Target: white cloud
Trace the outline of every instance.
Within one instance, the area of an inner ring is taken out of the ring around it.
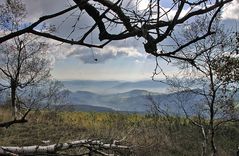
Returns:
[[[55,13],[64,9],[68,7],[68,1],[64,0],[36,0],[23,0],[23,3],[26,4],[27,13],[27,18],[28,22],[34,22],[39,19],[39,17],[46,15]]]
[[[232,19],[239,20],[239,0],[235,1],[235,0],[233,1],[229,4],[224,7],[223,13],[222,15],[223,19]]]
[[[102,49],[91,49],[87,48],[75,49],[75,51],[69,55],[67,56],[74,56],[80,59],[83,63],[87,63],[91,64],[105,62],[110,59],[115,59],[119,57],[132,57],[134,58],[143,57],[143,53],[142,55],[136,48],[132,47],[120,47],[110,46],[110,45]]]
[[[144,0],[140,1],[140,2],[138,6],[139,11],[140,10],[144,10],[148,8],[149,4],[149,1],[147,0]]]
[[[40,40],[38,41],[44,42],[48,44],[47,55],[48,59],[51,63],[52,67],[54,65],[57,60],[59,60],[66,59],[68,55],[69,55],[75,51],[75,50],[79,47],[66,44],[61,44],[60,42],[53,40],[45,38],[40,38]]]
[[[77,58],[81,60],[83,63],[87,63],[91,64],[105,62],[111,59],[115,59],[119,57],[122,57],[135,58],[135,59],[144,57],[144,54],[134,47],[127,46],[123,47],[113,46],[114,45],[109,45],[101,49],[93,48],[89,48],[82,46],[77,45],[61,44],[58,42],[53,40],[47,39],[47,41],[46,41],[49,45],[48,52],[49,58],[52,62],[52,64],[54,64],[56,60],[60,60],[65,59],[72,56]]]
[[[112,52],[115,56],[119,53],[122,53],[130,57],[139,57],[143,56],[136,48],[132,47],[121,47],[109,46],[104,49],[100,50],[101,52],[106,51]]]

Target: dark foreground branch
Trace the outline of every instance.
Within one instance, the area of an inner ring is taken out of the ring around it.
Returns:
[[[22,119],[15,119],[11,121],[4,122],[0,123],[0,127],[4,127],[7,128],[14,124],[21,123],[25,123],[28,121],[24,118],[20,118]]]
[[[32,109],[28,109],[20,119],[15,119],[10,121],[2,122],[0,123],[0,127],[2,127],[9,128],[11,125],[21,123],[25,123],[29,121],[25,119],[27,118],[26,117],[31,110]]]

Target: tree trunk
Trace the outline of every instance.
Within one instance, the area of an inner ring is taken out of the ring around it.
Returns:
[[[213,156],[216,156],[217,155],[217,151],[215,143],[214,139],[215,141],[215,130],[214,125],[214,121],[213,117],[210,121],[210,141],[212,153]]]
[[[16,114],[18,110],[16,104],[16,88],[17,90],[16,82],[13,80],[11,80],[11,98],[12,112],[12,116],[15,120],[16,118]]]
[[[206,156],[206,149],[207,145],[205,139],[202,144],[202,156]]]
[[[206,156],[207,148],[207,138],[204,127],[202,125],[201,130],[203,136],[202,149],[202,156]]]
[[[214,130],[215,132],[214,127],[211,131],[211,147],[213,152],[213,156],[217,156],[217,150],[215,145],[214,136],[215,138],[215,134]]]

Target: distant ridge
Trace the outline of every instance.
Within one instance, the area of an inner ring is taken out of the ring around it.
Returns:
[[[105,94],[107,95],[98,94],[86,91],[80,91],[72,92],[69,94],[69,98],[70,104],[79,105],[83,105],[99,107],[104,107],[109,108],[113,110],[120,111],[140,112],[144,112],[148,110],[149,110],[149,106],[150,102],[149,100],[149,96],[153,96],[156,99],[163,98],[165,94],[162,94],[154,92],[150,92],[146,90],[132,90],[128,92],[119,93]]]
[[[168,112],[173,113],[182,114],[183,112],[179,102],[177,104],[178,98],[182,98],[179,100],[184,100],[184,106],[186,110],[190,111],[194,111],[192,105],[199,104],[197,103],[202,103],[203,99],[202,95],[197,95],[193,93],[184,92],[164,93],[153,92],[146,90],[137,89],[135,90],[131,90],[127,92],[115,93],[103,94],[99,94],[87,91],[83,91],[69,92],[69,105],[75,105],[71,108],[78,111],[80,109],[88,111],[92,110],[93,111],[105,111],[109,112],[113,111],[124,112],[148,112],[151,110],[153,102],[160,105],[161,108],[168,111]],[[189,98],[190,99],[184,99]]]
[[[133,90],[146,90],[152,92],[158,92],[162,93],[165,92],[168,86],[168,85],[165,84],[161,82],[150,80],[138,81],[134,82],[124,81],[102,81],[84,80],[71,80],[67,81],[62,81],[64,85],[66,88],[67,89],[71,91],[76,91],[80,90],[83,91],[87,91],[99,94],[105,94],[118,93],[127,92]]]

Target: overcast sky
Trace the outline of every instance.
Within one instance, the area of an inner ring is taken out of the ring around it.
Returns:
[[[50,56],[53,63],[52,75],[55,79],[64,80],[82,79],[91,80],[126,80],[135,81],[139,80],[150,79],[155,66],[154,58],[147,56],[142,47],[143,40],[128,39],[120,42],[114,42],[102,49],[91,49],[80,46],[74,46],[65,44],[54,46],[50,48],[51,54]],[[27,20],[34,21],[43,15],[51,14],[66,8],[71,4],[73,4],[71,0],[22,0],[26,3],[28,14]],[[239,15],[239,5],[238,1],[234,1],[231,5],[227,5],[223,13],[223,19],[229,26],[238,23]],[[64,36],[70,32],[73,20],[71,18],[57,30]],[[170,74],[174,73],[177,69],[168,65],[164,60],[160,61],[161,67],[165,69]],[[144,8],[149,0],[142,0],[141,8]],[[51,23],[61,23],[63,19],[54,19]],[[87,17],[82,23],[90,23],[90,21]],[[54,41],[45,39],[50,43],[54,43]],[[67,33],[65,35],[61,32]],[[94,60],[97,59],[97,62]],[[166,8],[167,4],[165,4]],[[239,23],[238,28],[239,30]]]

